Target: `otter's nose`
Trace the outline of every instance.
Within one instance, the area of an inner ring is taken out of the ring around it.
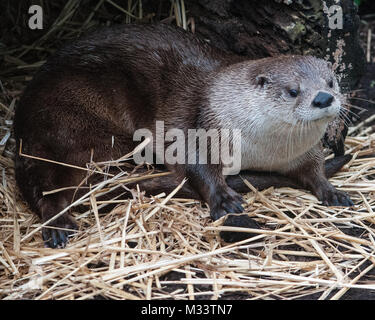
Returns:
[[[324,92],[319,92],[313,101],[313,103],[312,103],[314,107],[322,108],[326,108],[329,107],[334,99],[334,98],[331,94]]]

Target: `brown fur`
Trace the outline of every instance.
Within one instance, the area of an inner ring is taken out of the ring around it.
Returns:
[[[190,128],[214,128],[219,125],[214,113],[209,112],[209,86],[217,72],[242,59],[222,53],[190,34],[164,25],[154,26],[135,26],[128,25],[103,30],[73,43],[56,52],[39,71],[26,89],[17,107],[14,128],[18,147],[22,138],[24,153],[40,157],[81,166],[89,161],[93,150],[93,160],[101,161],[119,158],[134,149],[133,133],[136,129],[147,128],[154,132],[156,119],[165,121],[165,129],[179,128],[185,131]],[[69,204],[73,197],[73,191],[65,191],[43,197],[41,192],[79,184],[84,175],[81,171],[16,155],[16,179],[22,193],[32,209],[45,222]],[[209,204],[213,219],[217,219],[228,213],[242,212],[242,198],[236,191],[244,191],[244,185],[238,177],[227,177],[229,187],[221,171],[221,165],[166,165],[175,175],[159,182],[167,190],[173,188],[184,176],[188,177],[187,194],[203,200]],[[324,176],[323,159],[317,150],[316,155],[295,168],[285,171],[286,176],[244,173],[250,181],[254,176],[255,186],[267,186],[271,183],[305,187],[313,192],[321,200],[327,204],[350,204],[345,195],[334,189]],[[48,228],[42,231],[44,239],[50,247],[65,245],[68,232]],[[75,224],[67,214],[50,224],[57,227],[75,228]],[[140,184],[146,189],[152,190],[153,182]],[[260,70],[255,71],[260,73],[270,66],[268,61]],[[112,136],[116,137],[112,147]],[[244,225],[249,225],[248,219]],[[276,63],[283,63],[282,59]]]

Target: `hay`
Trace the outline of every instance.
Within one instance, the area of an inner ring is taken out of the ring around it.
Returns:
[[[47,17],[53,17],[42,36],[31,40],[23,38],[24,28],[2,30],[4,35],[16,32],[21,41],[11,47],[0,47],[0,53],[5,65],[0,71],[0,91],[1,95],[0,108],[0,299],[93,299],[98,297],[112,299],[222,299],[242,295],[251,299],[296,299],[310,297],[318,299],[340,299],[350,289],[375,290],[375,281],[365,276],[373,271],[375,260],[375,185],[373,181],[375,170],[375,134],[365,121],[350,129],[350,136],[346,139],[347,152],[353,154],[353,160],[330,180],[335,186],[349,193],[356,205],[354,208],[323,207],[308,192],[287,188],[270,189],[259,192],[250,190],[246,197],[246,212],[260,223],[263,229],[247,231],[257,234],[253,238],[233,244],[222,243],[218,235],[219,231],[237,229],[222,226],[222,220],[214,223],[210,220],[208,209],[198,201],[178,198],[162,193],[148,199],[138,190],[132,192],[133,199],[102,201],[97,200],[99,193],[120,187],[123,182],[149,178],[155,173],[111,176],[93,188],[73,205],[86,204],[87,212],[72,212],[80,228],[65,249],[44,249],[40,231],[42,224],[30,211],[19,196],[14,177],[14,140],[10,133],[15,104],[24,86],[34,72],[58,46],[92,28],[113,23],[146,22],[153,21],[154,13],[144,13],[141,0],[127,2],[127,7],[114,0],[99,0],[92,6],[79,6],[76,1],[41,1]],[[175,21],[177,25],[194,29],[194,20],[188,17],[184,0],[170,2],[169,16],[161,15],[165,22]],[[118,206],[106,215],[99,214],[98,209],[110,202]],[[7,12],[16,20],[19,8],[12,5]],[[103,170],[112,163],[94,164],[93,168]]]
[[[0,298],[5,299],[90,299],[100,297],[115,299],[198,299],[202,297],[217,299],[241,292],[253,299],[295,299],[312,295],[321,299],[339,299],[351,288],[375,290],[375,281],[362,279],[375,266],[375,185],[371,177],[375,172],[375,133],[362,135],[367,126],[359,126],[347,139],[347,150],[353,154],[353,160],[330,180],[336,187],[349,193],[356,205],[354,208],[322,207],[311,194],[304,191],[287,188],[270,189],[260,192],[253,190],[246,195],[246,212],[261,224],[262,229],[248,231],[258,234],[252,238],[233,244],[226,244],[219,239],[218,232],[222,230],[240,230],[240,228],[222,226],[222,221],[211,222],[208,209],[198,201],[178,198],[163,194],[147,198],[138,190],[133,192],[133,199],[106,201],[100,202],[97,198],[101,191],[121,187],[122,183],[136,179],[150,178],[151,173],[142,176],[136,174],[124,177],[125,172],[105,179],[72,205],[73,211],[76,205],[86,203],[88,210],[83,213],[73,212],[80,228],[64,250],[44,248],[40,232],[41,223],[27,208],[19,197],[15,186],[13,163],[9,158],[2,156],[0,161],[5,173],[0,189],[2,214],[0,221]],[[118,206],[106,215],[98,214],[98,208],[111,202]],[[120,164],[109,162],[93,166],[105,171],[105,166]],[[175,279],[169,280],[172,270]]]

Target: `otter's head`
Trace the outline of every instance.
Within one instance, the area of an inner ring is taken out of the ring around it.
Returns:
[[[215,74],[208,92],[209,104],[207,119],[214,119],[222,128],[237,129],[241,130],[242,138],[241,142],[245,169],[254,168],[271,170],[279,170],[284,165],[306,153],[320,141],[326,130],[329,122],[339,115],[341,108],[345,101],[340,93],[339,88],[335,75],[330,66],[326,61],[310,56],[280,56],[280,57],[241,62],[224,68]],[[258,158],[259,154],[270,155],[273,160],[267,163],[267,158]]]
[[[250,79],[259,95],[266,98],[270,103],[264,107],[263,114],[272,117],[277,117],[279,121],[292,124],[311,122],[326,124],[339,114],[344,99],[339,90],[338,82],[329,62],[310,56],[281,56],[283,57],[262,59],[251,72]]]

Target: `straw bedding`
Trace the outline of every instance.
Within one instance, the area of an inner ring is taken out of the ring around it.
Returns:
[[[288,188],[269,189],[258,193],[250,184],[246,200],[246,212],[260,223],[262,229],[249,231],[258,234],[253,238],[233,244],[222,243],[218,235],[219,230],[235,230],[235,227],[222,227],[222,221],[210,222],[208,207],[195,200],[174,198],[173,194],[160,194],[150,198],[145,197],[140,190],[133,190],[131,199],[100,202],[97,198],[100,193],[119,187],[135,179],[152,178],[153,172],[130,174],[126,168],[118,175],[106,178],[70,206],[80,229],[64,249],[44,249],[40,231],[41,224],[19,197],[14,179],[14,167],[10,156],[1,156],[2,180],[0,187],[1,206],[0,227],[0,298],[5,299],[90,299],[102,297],[113,299],[175,299],[224,298],[239,294],[251,299],[292,299],[308,297],[339,299],[350,289],[375,290],[375,281],[366,276],[375,267],[375,185],[372,179],[375,172],[375,134],[370,127],[360,123],[346,140],[347,152],[353,153],[353,160],[330,180],[336,187],[349,193],[356,205],[354,208],[322,207],[310,193]],[[126,163],[126,156],[119,160],[95,165],[96,171],[105,170],[110,166],[120,166]],[[109,202],[117,205],[107,214],[99,214],[97,210]],[[86,210],[76,211],[78,205],[85,206]]]

